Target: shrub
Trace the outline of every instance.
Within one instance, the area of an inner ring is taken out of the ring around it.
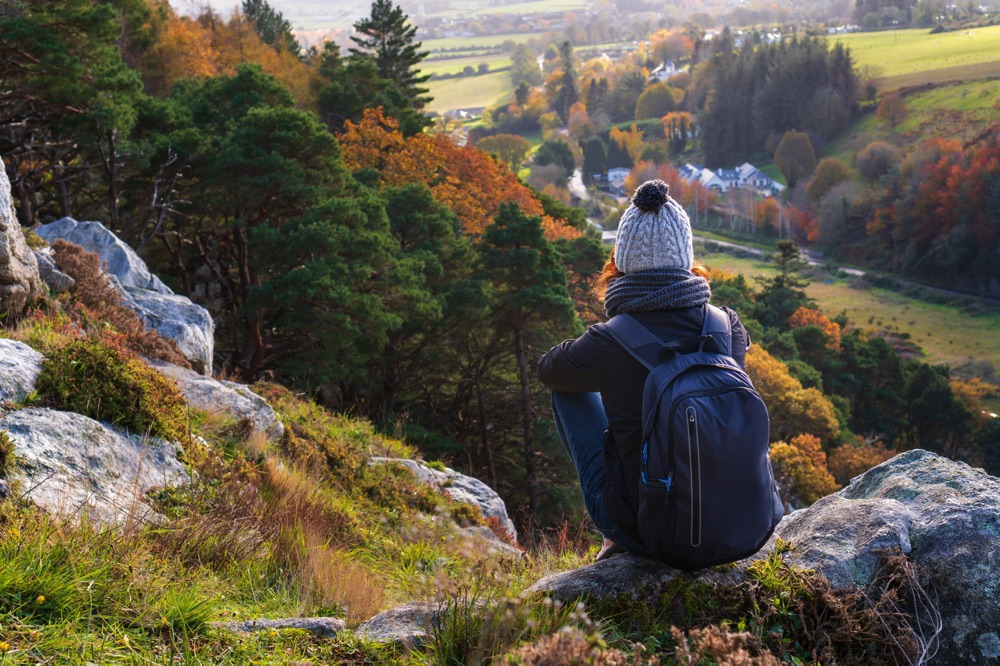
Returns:
[[[186,403],[176,386],[142,361],[122,345],[120,336],[106,334],[102,336],[73,340],[61,348],[51,351],[43,365],[37,383],[37,392],[44,403],[54,408],[78,413],[109,422],[134,432],[180,441],[187,431]]]
[[[854,477],[891,458],[895,453],[887,449],[882,441],[867,442],[858,437],[854,442],[844,444],[832,450],[828,456],[828,468],[838,483],[845,485]]]
[[[770,454],[776,476],[783,491],[791,491],[805,503],[810,504],[822,497],[838,490],[839,486],[827,468],[826,455],[822,450],[819,438],[808,434],[803,434],[793,438],[790,443],[780,441],[771,445]]]
[[[69,293],[76,302],[84,307],[75,312],[75,319],[102,321],[109,324],[122,335],[125,345],[133,351],[144,356],[165,361],[189,368],[189,363],[173,340],[164,339],[154,330],[147,328],[139,315],[124,305],[120,296],[101,269],[101,264],[98,255],[86,251],[78,245],[59,239],[53,244],[54,260],[59,269],[74,279],[75,283]]]
[[[0,479],[6,478],[13,464],[13,458],[14,444],[6,432],[0,431]]]

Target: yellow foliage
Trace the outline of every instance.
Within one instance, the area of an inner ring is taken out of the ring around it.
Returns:
[[[824,441],[834,441],[839,431],[839,425],[833,405],[822,393],[814,388],[804,389],[799,381],[789,373],[787,366],[758,345],[752,345],[747,355],[747,372],[768,409],[770,420],[772,439],[783,439],[802,434],[814,435]]]
[[[783,489],[789,490],[809,505],[822,497],[838,490],[839,486],[827,467],[826,455],[823,451],[820,440],[815,436],[804,434],[795,437],[788,443],[781,441],[772,444],[770,451],[772,464],[777,480]]]
[[[612,127],[609,134],[609,139],[617,144],[618,147],[626,151],[634,165],[638,164],[643,151],[645,148],[642,132],[638,130],[634,122],[628,131],[624,131],[620,130],[616,127]]]

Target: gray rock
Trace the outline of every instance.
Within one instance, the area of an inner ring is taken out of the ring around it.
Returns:
[[[124,287],[123,298],[124,303],[139,314],[147,326],[155,330],[163,337],[176,341],[180,350],[197,371],[205,375],[211,375],[214,349],[214,321],[206,309],[194,303],[188,298],[174,294],[132,287]]]
[[[0,420],[0,430],[7,432],[14,445],[18,464],[11,477],[18,480],[24,496],[50,513],[60,516],[85,515],[92,522],[105,525],[124,524],[130,521],[156,522],[163,519],[146,504],[145,495],[152,488],[188,483],[191,479],[177,458],[177,446],[157,440],[150,442],[139,436],[126,436],[103,424],[81,415],[47,409],[24,409],[6,414]]]
[[[469,526],[460,530],[461,534],[469,541],[474,548],[488,552],[489,554],[520,559],[524,557],[524,552],[512,545],[504,541],[487,526]]]
[[[786,518],[779,526],[778,535],[798,546],[788,559],[796,566],[818,570],[836,586],[865,585],[874,575],[879,549],[898,547],[913,560],[944,621],[940,650],[934,664],[997,663],[989,661],[1000,657],[1000,641],[997,634],[1000,623],[1000,480],[982,471],[919,449],[901,454],[855,478],[847,487]]]
[[[219,622],[209,623],[212,627],[240,633],[249,633],[257,631],[291,629],[302,629],[326,637],[332,637],[345,628],[345,623],[344,619],[325,617],[307,617],[305,618],[259,619],[238,622]]]
[[[16,315],[20,314],[28,305],[43,295],[43,289],[35,257],[26,244],[22,230],[14,209],[10,183],[1,159],[0,162],[0,312]]]
[[[25,343],[8,339],[0,338],[0,403],[8,402],[13,403],[22,401],[34,390],[44,357]]]
[[[422,483],[436,486],[458,501],[479,507],[484,517],[495,517],[504,529],[510,533],[516,544],[517,532],[513,522],[507,512],[505,504],[500,496],[485,483],[478,479],[465,475],[446,467],[443,472],[409,459],[384,458],[376,457],[373,462],[394,462],[408,467]]]
[[[51,256],[51,248],[38,249],[32,250],[38,265],[40,278],[45,282],[53,293],[57,294],[65,292],[72,288],[75,284],[75,280],[71,277],[58,269]]]
[[[151,290],[166,294],[174,293],[147,269],[146,265],[134,250],[98,221],[80,222],[68,217],[51,223],[39,226],[35,233],[51,243],[60,238],[81,246],[87,251],[98,254],[107,273],[115,276],[123,287],[134,287]]]
[[[125,304],[139,314],[147,325],[164,337],[175,340],[181,351],[197,371],[211,376],[214,347],[214,322],[207,310],[183,296],[176,295],[153,274],[135,251],[99,222],[79,222],[70,218],[64,218],[55,222],[39,226],[37,234],[51,243],[60,238],[81,246],[84,250],[98,254],[113,284],[121,295]]]
[[[541,579],[526,590],[521,596],[542,594],[564,602],[585,598],[596,599],[636,599],[647,600],[655,597],[671,583],[676,580],[688,582],[699,581],[707,585],[732,586],[746,580],[745,567],[720,567],[694,573],[686,572],[631,554],[623,554],[570,571],[557,573]]]
[[[420,648],[427,638],[433,622],[443,614],[445,607],[442,602],[416,601],[383,612],[362,623],[355,631],[356,636],[379,642],[390,642],[407,649]]]
[[[252,392],[247,386],[233,382],[216,380],[209,377],[202,376],[190,370],[164,362],[149,360],[149,364],[167,377],[175,381],[189,403],[200,410],[225,412],[235,419],[247,419],[270,440],[280,439],[284,430],[274,411],[265,399]]]

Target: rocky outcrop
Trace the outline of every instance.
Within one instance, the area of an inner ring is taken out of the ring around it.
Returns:
[[[27,247],[22,230],[14,209],[10,183],[1,160],[0,163],[0,313],[7,315],[19,315],[25,307],[43,294],[43,289],[35,257]]]
[[[202,376],[190,370],[161,361],[149,361],[150,365],[175,382],[189,403],[195,408],[206,411],[217,411],[226,413],[236,420],[247,420],[270,440],[280,439],[283,433],[283,426],[267,401],[250,390],[247,386],[233,382],[216,380],[209,377]]]
[[[446,467],[443,472],[409,459],[377,458],[372,460],[379,463],[394,462],[409,468],[422,483],[436,486],[456,500],[479,507],[484,517],[496,518],[501,527],[511,535],[512,540],[516,543],[517,535],[515,526],[508,514],[503,500],[493,489],[478,479],[465,475]]]
[[[176,295],[153,274],[135,251],[99,222],[79,222],[70,218],[64,218],[55,222],[40,226],[35,232],[49,243],[61,238],[98,255],[126,305],[136,311],[148,326],[167,338],[175,340],[182,352],[196,370],[206,375],[211,375],[214,344],[214,323],[208,311],[185,297]]]
[[[41,365],[44,357],[38,352],[22,342],[0,338],[0,404],[21,402],[33,391],[41,369]]]
[[[259,631],[291,629],[298,629],[308,631],[324,637],[334,637],[337,633],[345,628],[345,623],[344,619],[325,617],[307,617],[303,618],[258,619],[239,622],[221,622],[209,623],[214,628],[227,630],[240,633],[249,633]]]
[[[443,615],[445,607],[441,602],[427,601],[415,601],[383,612],[362,623],[355,631],[355,635],[372,641],[393,643],[407,649],[419,648],[427,638],[433,622]]]
[[[13,442],[18,464],[12,477],[19,482],[24,496],[51,514],[70,517],[84,515],[93,523],[122,525],[133,521],[152,522],[161,520],[145,499],[146,493],[153,488],[188,483],[190,478],[178,458],[175,445],[159,441],[148,441],[138,435],[129,437],[83,415],[46,409],[25,409],[6,414],[0,420],[0,430],[5,431]]]
[[[995,663],[1000,657],[1000,480],[984,472],[925,451],[915,450],[900,455],[856,478],[847,487],[786,518],[779,527],[778,534],[798,547],[788,558],[796,566],[817,570],[836,586],[863,585],[872,580],[881,549],[900,548],[915,563],[942,616],[941,648],[935,664]]]

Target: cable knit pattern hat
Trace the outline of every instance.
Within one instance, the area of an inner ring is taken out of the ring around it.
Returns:
[[[622,273],[627,274],[656,269],[675,268],[689,270],[693,263],[692,232],[688,216],[681,206],[668,195],[669,186],[661,180],[651,180],[639,186],[632,198],[631,204],[620,219],[614,254],[615,264]]]

